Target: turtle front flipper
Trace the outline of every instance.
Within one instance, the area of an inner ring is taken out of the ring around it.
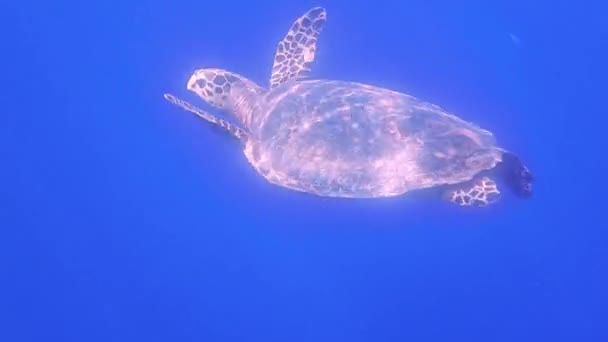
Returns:
[[[310,70],[310,65],[314,59],[318,37],[327,19],[326,10],[320,7],[314,7],[296,20],[282,41],[278,43],[274,60],[270,82],[270,88],[274,88],[283,83],[289,80],[304,77]]]
[[[170,94],[164,94],[165,99],[174,104],[202,118],[207,121],[220,127],[227,131],[235,137],[241,140],[246,140],[248,136],[247,132],[241,128],[234,125],[222,119],[212,115],[193,105]]]
[[[460,206],[464,206],[481,207],[486,206],[495,202],[499,199],[501,194],[495,181],[488,177],[481,177],[457,188],[453,188],[447,191],[444,195],[446,200],[448,200]]]

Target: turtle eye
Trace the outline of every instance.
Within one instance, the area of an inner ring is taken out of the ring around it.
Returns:
[[[197,84],[199,88],[205,88],[207,83],[205,79],[199,79],[196,81],[196,85]]]

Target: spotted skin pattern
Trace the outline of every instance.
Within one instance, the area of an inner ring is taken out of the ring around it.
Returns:
[[[313,61],[315,56],[317,41],[319,35],[327,19],[326,10],[320,7],[314,7],[294,22],[284,39],[278,43],[271,74],[270,87],[272,89],[289,80],[303,78],[310,70],[310,65]]]
[[[252,106],[266,91],[258,85],[244,77],[235,73],[220,69],[211,68],[213,69],[202,69],[196,70],[190,78],[187,84],[187,89],[193,92],[206,102],[214,107],[230,113],[237,117],[242,124],[246,127],[250,124],[252,113],[256,109]]]
[[[472,184],[472,186],[450,191],[448,194],[448,199],[455,204],[462,206],[469,206],[484,207],[497,201],[500,195],[500,192],[495,182],[491,179],[487,177],[483,177]]]

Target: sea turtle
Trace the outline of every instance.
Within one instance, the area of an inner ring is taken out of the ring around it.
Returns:
[[[503,186],[521,197],[528,197],[532,190],[532,175],[516,155],[497,146],[492,133],[447,112],[437,106],[395,91],[355,82],[309,78],[310,66],[314,59],[318,37],[327,19],[325,8],[314,7],[297,19],[277,47],[268,89],[234,72],[213,68],[195,70],[186,87],[212,106],[233,115],[238,121],[237,125],[210,114],[170,94],[164,94],[167,100],[224,129],[242,142],[245,156],[258,173],[272,183],[290,189],[322,196],[349,198],[375,198],[401,195],[415,191],[426,191],[461,206],[484,206],[499,200]]]

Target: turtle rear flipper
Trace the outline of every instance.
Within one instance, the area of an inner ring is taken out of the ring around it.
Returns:
[[[515,154],[505,151],[502,158],[502,161],[500,166],[502,170],[504,179],[506,180],[506,186],[512,190],[517,196],[524,198],[530,197],[532,195],[534,178],[531,172]]]
[[[501,194],[495,181],[488,177],[482,177],[476,179],[457,188],[453,188],[444,193],[445,199],[460,206],[468,206],[481,207],[486,206],[495,202],[499,199]]]
[[[202,118],[207,121],[220,127],[227,131],[235,137],[239,139],[244,140],[248,138],[248,133],[243,129],[227,121],[210,114],[195,106],[170,94],[164,94],[165,99],[174,104]]]
[[[296,20],[292,25],[286,36],[278,44],[275,55],[270,82],[271,89],[289,80],[303,78],[310,70],[310,65],[314,60],[316,49],[317,39],[327,19],[326,10],[320,7],[314,7]]]

